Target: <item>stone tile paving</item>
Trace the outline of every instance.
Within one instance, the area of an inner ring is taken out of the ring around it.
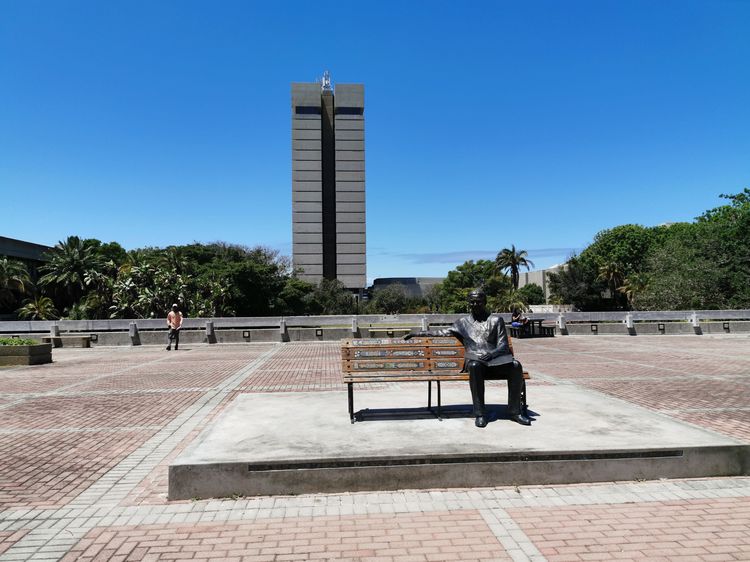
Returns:
[[[432,513],[404,513],[385,515],[372,515],[270,518],[263,521],[189,525],[149,525],[94,528],[62,559],[71,562],[76,560],[87,561],[98,558],[136,560],[156,556],[161,559],[284,560],[316,559],[329,560],[512,560],[477,510],[458,510]]]
[[[710,500],[695,500],[687,502],[658,502],[620,505],[535,508],[521,510],[511,509],[509,513],[539,550],[549,561],[635,559],[652,560],[750,560],[750,497]]]
[[[657,559],[748,560],[750,478],[721,478],[696,480],[452,490],[409,491],[229,499],[187,502],[165,502],[167,464],[240,392],[342,390],[338,342],[282,344],[192,345],[176,353],[153,347],[54,351],[55,364],[0,371],[0,560],[118,559],[367,560],[518,560]],[[578,384],[750,442],[750,348],[748,338],[680,336],[628,337],[585,336],[513,341],[518,356],[532,374],[530,402],[534,385]]]

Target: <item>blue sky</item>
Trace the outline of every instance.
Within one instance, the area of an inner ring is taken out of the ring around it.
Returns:
[[[627,223],[648,225],[689,220],[720,203],[719,193],[737,193],[750,183],[750,1],[387,2],[108,2],[0,0],[0,235],[51,245],[70,234],[118,241],[128,248],[221,240],[291,251],[290,82],[313,81],[329,68],[334,82],[365,83],[368,278],[391,276],[441,276],[467,259],[489,258],[509,244],[526,250],[539,268],[561,262],[574,249],[584,248],[599,230]]]

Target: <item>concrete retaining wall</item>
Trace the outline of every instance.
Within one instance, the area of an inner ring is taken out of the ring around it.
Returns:
[[[297,341],[331,341],[354,337],[400,337],[406,333],[427,328],[436,329],[449,325],[463,314],[425,315],[384,315],[227,318],[189,318],[184,321],[180,343],[229,343]],[[750,310],[724,311],[612,312],[577,312],[528,314],[530,318],[544,320],[546,325],[557,325],[557,335],[609,335],[750,334]],[[136,345],[166,345],[167,330],[163,319],[52,321],[0,321],[0,335],[25,337],[56,336],[91,336],[91,346]],[[506,323],[510,320],[509,315],[503,313]]]

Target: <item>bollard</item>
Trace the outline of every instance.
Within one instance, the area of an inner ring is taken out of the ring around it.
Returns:
[[[634,326],[632,314],[629,311],[626,315],[624,322],[625,323],[627,328],[632,330]]]
[[[691,315],[690,320],[694,331],[696,335],[702,335],[702,328],[701,328],[699,319],[697,314],[694,310]]]
[[[426,317],[423,317],[421,320],[421,330],[424,331],[428,331],[429,329],[428,321]]]
[[[565,319],[564,315],[560,312],[557,319],[557,323],[558,327],[561,331],[566,329]]]
[[[131,322],[129,325],[129,334],[131,341],[131,345],[136,346],[141,345],[141,343],[137,326],[136,322]]]
[[[55,324],[50,327],[50,342],[54,348],[62,347],[62,342],[59,338],[60,334],[60,330],[58,325]]]
[[[358,326],[358,321],[356,315],[352,317],[351,329],[351,333],[356,335],[357,334],[359,329]]]
[[[218,343],[215,334],[214,325],[213,321],[207,321],[205,325],[206,339],[207,343],[212,344]]]
[[[284,318],[283,317],[280,321],[279,328],[280,335],[281,337],[281,341],[289,341],[288,336],[286,322]]]

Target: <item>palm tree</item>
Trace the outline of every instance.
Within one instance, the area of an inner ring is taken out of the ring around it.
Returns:
[[[523,312],[528,311],[528,306],[520,293],[515,290],[509,290],[503,292],[498,300],[498,305],[501,312],[511,312],[517,309]]]
[[[27,299],[22,307],[17,310],[19,318],[31,320],[53,320],[59,318],[58,311],[55,309],[53,301],[49,297],[37,296],[32,299]]]
[[[44,286],[49,285],[56,285],[62,287],[68,295],[70,305],[77,302],[85,289],[87,272],[100,269],[100,259],[91,241],[81,239],[77,236],[70,236],[65,241],[61,241],[48,253],[50,261],[39,269],[45,273],[40,279],[40,284]]]
[[[623,285],[624,278],[623,267],[619,262],[611,261],[599,266],[599,273],[597,277],[597,281],[603,281],[607,283],[614,301],[617,305],[617,288]]]
[[[533,262],[527,258],[528,254],[525,250],[516,251],[515,245],[512,245],[510,249],[506,248],[502,249],[497,255],[495,261],[495,265],[498,271],[504,271],[509,270],[514,291],[518,289],[519,281],[519,272],[521,267],[525,267],[528,270],[534,266]]]
[[[646,274],[642,273],[633,273],[624,279],[623,285],[616,289],[627,297],[630,308],[635,309],[638,298],[646,289],[648,285],[648,278]]]
[[[0,306],[4,305],[13,306],[16,302],[17,294],[25,294],[28,287],[32,285],[28,270],[24,263],[16,260],[5,258],[0,258]]]

